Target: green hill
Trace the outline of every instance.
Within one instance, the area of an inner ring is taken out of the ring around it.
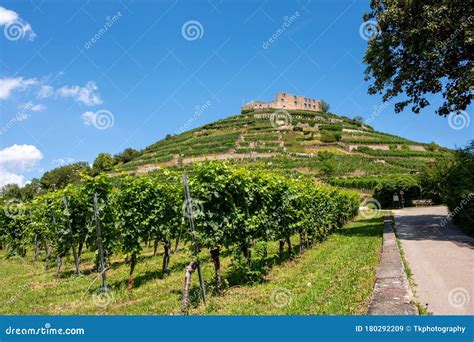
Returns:
[[[250,168],[257,167],[284,173],[299,173],[338,178],[350,178],[365,179],[368,183],[375,176],[398,174],[416,173],[428,162],[451,153],[448,149],[432,144],[420,143],[396,136],[376,131],[371,127],[353,119],[328,113],[308,111],[286,111],[268,110],[259,112],[249,111],[173,136],[170,135],[146,148],[130,161],[115,167],[115,172],[145,173],[165,167],[185,167],[197,161],[220,159],[245,164]]]

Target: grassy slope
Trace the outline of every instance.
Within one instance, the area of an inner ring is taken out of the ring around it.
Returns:
[[[197,274],[194,275],[192,293],[193,305],[192,314],[363,314],[370,299],[374,282],[382,244],[382,221],[380,217],[370,220],[358,219],[303,254],[280,264],[276,261],[277,244],[269,246],[269,262],[276,262],[263,283],[254,284],[239,284],[229,256],[222,257],[222,267],[225,281],[230,284],[223,297],[209,296],[207,306],[199,305]],[[135,288],[129,292],[125,288],[129,267],[120,260],[116,260],[107,275],[109,284],[113,291],[113,303],[106,307],[97,306],[92,295],[99,286],[99,279],[85,292],[97,275],[92,269],[92,255],[86,254],[82,265],[85,275],[78,277],[72,275],[73,266],[71,260],[67,262],[61,278],[55,279],[53,270],[44,273],[42,263],[23,259],[6,260],[0,253],[0,314],[179,314],[184,271],[189,256],[183,251],[171,258],[171,274],[164,278],[161,272],[161,258],[145,253],[136,268]],[[211,285],[213,274],[212,262],[204,260],[204,277]]]

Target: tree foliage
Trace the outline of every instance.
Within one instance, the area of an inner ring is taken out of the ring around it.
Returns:
[[[323,112],[328,112],[330,108],[330,104],[323,100],[321,100],[321,108]]]
[[[97,175],[103,172],[110,171],[111,171],[113,167],[115,164],[114,158],[108,153],[99,153],[95,160],[94,160],[92,168],[92,173],[93,175]]]
[[[407,105],[412,104],[412,111],[417,113],[429,104],[425,94],[441,92],[445,102],[438,108],[437,114],[444,115],[466,109],[473,99],[474,69],[473,65],[474,47],[474,7],[470,0],[448,1],[431,0],[427,1],[385,0],[371,0],[371,11],[364,15],[364,21],[370,21],[368,25],[377,25],[373,28],[375,35],[368,42],[368,46],[363,61],[368,64],[366,71],[366,80],[373,79],[373,84],[369,86],[369,94],[383,93],[383,100],[387,101],[403,93],[408,98],[395,104],[395,112],[401,112]]]
[[[420,177],[425,195],[441,199],[441,201],[447,205],[451,213],[449,217],[470,235],[474,235],[474,158],[474,140],[464,148],[457,151],[453,159],[439,159],[424,170]]]
[[[81,180],[82,174],[90,174],[90,169],[89,165],[85,162],[78,162],[58,167],[47,172],[41,177],[40,182],[42,191],[52,191],[62,189],[69,184],[78,184]]]

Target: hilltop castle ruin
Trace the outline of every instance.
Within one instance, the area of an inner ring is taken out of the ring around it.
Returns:
[[[318,111],[322,111],[321,101],[316,99],[308,98],[303,96],[286,93],[282,92],[277,92],[274,100],[271,102],[253,101],[246,104],[241,107],[242,110],[253,110],[276,109],[301,110]]]

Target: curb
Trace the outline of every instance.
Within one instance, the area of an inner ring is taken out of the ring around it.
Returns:
[[[390,216],[384,216],[383,244],[383,249],[380,263],[377,269],[377,278],[375,284],[371,301],[368,307],[367,315],[418,315],[418,311],[415,305],[412,304],[413,296],[403,265],[397,243]]]

